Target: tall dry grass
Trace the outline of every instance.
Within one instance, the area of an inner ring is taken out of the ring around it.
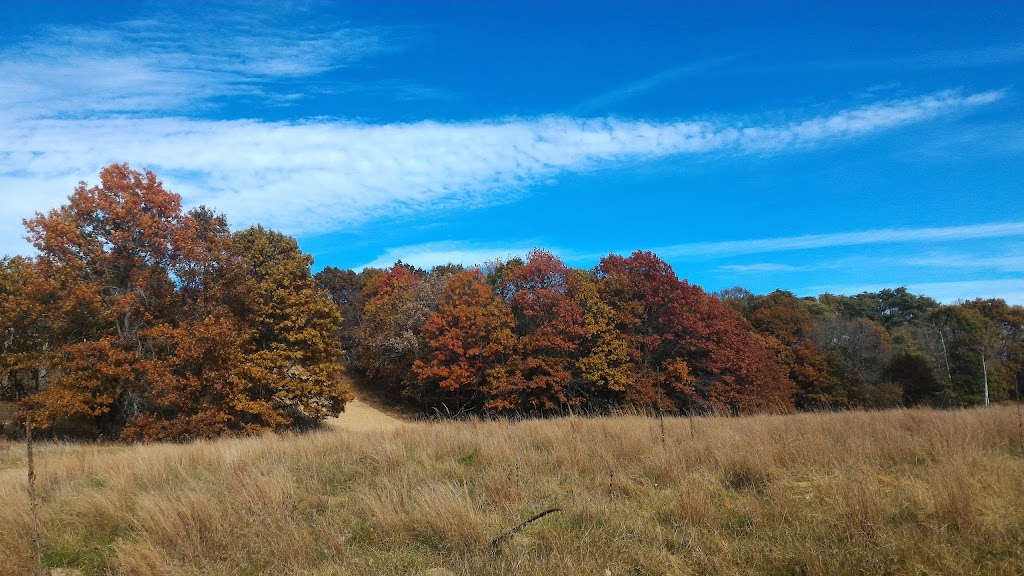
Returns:
[[[459,574],[1024,574],[1024,470],[1016,409],[1009,407],[947,412],[924,410],[736,418],[665,419],[666,445],[657,419],[638,416],[540,421],[415,424],[386,432],[364,433],[334,430],[300,436],[270,436],[182,445],[105,446],[50,444],[37,446],[38,483],[44,526],[44,560],[51,566],[69,566],[88,574],[366,574],[414,574],[440,566]],[[23,445],[0,443],[0,573],[31,574],[33,558]],[[552,507],[562,509],[518,531],[494,551],[490,540],[536,513]]]

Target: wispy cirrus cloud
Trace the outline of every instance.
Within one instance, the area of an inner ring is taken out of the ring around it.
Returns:
[[[969,93],[946,91],[898,101],[887,101],[788,122],[722,121],[656,122],[558,116],[454,122],[369,123],[333,118],[313,118],[278,122],[238,119],[216,120],[195,117],[206,107],[216,107],[222,98],[241,97],[286,102],[300,97],[323,72],[353,65],[402,44],[394,30],[322,24],[314,16],[279,19],[276,6],[263,5],[244,11],[212,11],[189,21],[164,15],[91,27],[51,27],[0,50],[0,252],[11,253],[29,250],[21,240],[20,219],[59,204],[79,180],[92,180],[103,165],[124,161],[156,171],[190,205],[205,204],[227,213],[236,225],[262,223],[296,235],[335,231],[376,218],[431,210],[488,204],[561,174],[676,155],[729,154],[767,154],[809,148],[976,109],[1003,99],[1005,91]],[[645,79],[626,90],[645,90],[692,71],[693,65]]]
[[[610,106],[627,99],[649,92],[653,90],[714,69],[736,60],[740,57],[732,55],[720,57],[704,59],[668,69],[610,90],[589,99],[575,107],[574,113],[589,113],[605,109]]]
[[[501,260],[506,261],[515,257],[525,257],[538,243],[524,242],[511,244],[447,242],[443,241],[389,248],[372,261],[355,268],[387,268],[399,261],[425,269],[444,264],[461,264],[467,266],[479,265],[490,261]],[[569,251],[553,249],[560,257],[569,258]]]
[[[805,266],[796,266],[787,264],[768,262],[763,263],[741,264],[729,264],[718,266],[719,270],[727,272],[744,274],[749,273],[763,274],[767,273],[772,274],[782,272],[795,272],[809,269]]]
[[[427,121],[397,124],[372,124],[326,119],[286,122],[108,117],[104,118],[0,120],[0,195],[11,200],[3,215],[9,223],[60,202],[78,180],[94,178],[100,166],[124,160],[154,170],[191,205],[203,203],[227,213],[236,224],[262,223],[295,234],[328,232],[379,217],[457,206],[462,207],[492,203],[508,193],[564,173],[676,155],[735,154],[768,154],[813,147],[975,109],[1004,98],[1004,91],[972,93],[942,92],[911,99],[880,103],[782,124],[711,123],[698,121],[654,122],[572,118],[563,116],[454,123]],[[758,240],[712,246],[686,245],[668,248],[672,254],[752,250]],[[21,244],[0,226],[0,249],[11,251]],[[823,241],[819,237],[785,240],[799,245]]]
[[[1021,246],[1016,246],[1016,251],[1014,255],[991,256],[972,254],[955,254],[927,255],[919,257],[905,258],[898,260],[899,264],[906,266],[924,268],[967,269],[987,269],[1002,272],[1024,273],[1024,252]]]
[[[121,21],[98,26],[50,26],[37,31],[0,50],[0,117],[16,118],[89,117],[108,114],[161,114],[195,108],[227,96],[246,96],[264,100],[284,101],[299,95],[286,83],[356,63],[368,57],[395,49],[395,35],[389,30],[323,24],[292,9],[285,18],[279,18],[286,9],[269,3],[255,7],[238,6],[232,12],[209,5],[191,8],[200,13],[187,20],[169,13],[158,18]]]
[[[967,255],[952,255],[945,257],[898,258],[858,257],[835,259],[807,264],[797,265],[775,262],[762,262],[746,264],[729,264],[719,265],[716,269],[723,272],[750,275],[775,275],[783,273],[797,273],[813,271],[850,269],[856,267],[863,269],[882,265],[895,267],[940,270],[986,270],[1003,273],[1024,273],[1024,257],[978,257]]]
[[[667,257],[716,257],[815,249],[884,244],[955,241],[1024,236],[1024,222],[1005,222],[962,226],[909,228],[888,228],[863,231],[716,242],[700,242],[662,247],[656,251]]]
[[[673,259],[689,259],[697,256],[712,259],[723,259],[744,255],[885,244],[897,245],[908,244],[962,243],[977,240],[1024,237],[1024,222],[1006,222],[943,227],[890,228],[827,234],[793,236],[748,240],[702,242],[649,248],[661,257]],[[522,255],[539,244],[529,241],[500,246],[452,241],[390,248],[373,262],[373,266],[391,265],[398,259],[426,267],[449,262],[475,263],[483,260],[443,260],[450,255],[464,255],[470,259],[477,254],[486,254],[488,260],[507,254]],[[1013,255],[981,256],[959,253],[930,254],[926,255],[885,259],[886,264],[905,266],[972,268],[989,268],[1001,271],[1024,271],[1024,258]],[[803,271],[831,266],[838,267],[848,266],[855,259],[862,267],[870,258],[855,256],[826,263],[794,264],[771,262],[744,264],[723,264],[719,269],[735,272],[762,272]],[[548,247],[569,262],[591,265],[608,253],[581,253],[574,251],[564,252]],[[634,248],[620,248],[619,253],[630,253]]]
[[[905,68],[909,67],[938,69],[961,68],[1008,65],[1024,62],[1024,43],[1004,43],[990,45],[932,50],[915,54],[885,58],[874,58],[820,62],[813,63],[816,67],[845,69],[854,68],[871,68],[884,67]]]
[[[962,280],[943,282],[930,282],[905,284],[909,292],[926,295],[942,303],[952,303],[960,300],[980,298],[985,299],[1002,299],[1008,303],[1020,305],[1024,304],[1024,279],[997,279]],[[798,296],[815,296],[825,293],[848,295],[854,295],[865,292],[875,292],[885,289],[897,288],[899,284],[872,284],[817,285],[794,290]]]

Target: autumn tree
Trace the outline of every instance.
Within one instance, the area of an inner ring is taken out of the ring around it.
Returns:
[[[513,316],[517,343],[514,358],[509,361],[508,377],[503,380],[503,389],[492,388],[492,404],[507,409],[519,409],[531,411],[548,411],[580,405],[586,401],[579,386],[580,380],[575,363],[582,353],[581,345],[586,332],[583,307],[572,298],[568,268],[550,252],[535,250],[529,254],[527,260],[520,265],[506,269],[497,284],[497,292],[508,304]]]
[[[629,258],[613,255],[603,258],[597,268],[598,292],[602,300],[615,312],[617,329],[628,344],[631,360],[632,383],[627,391],[626,400],[638,404],[653,404],[662,409],[673,409],[699,400],[694,387],[696,381],[683,354],[682,344],[679,340],[687,331],[686,314],[679,290],[680,284],[670,266],[649,252],[636,252]]]
[[[361,322],[356,332],[354,346],[354,362],[376,388],[394,398],[402,394],[415,394],[415,379],[412,373],[412,365],[423,355],[424,343],[420,332],[423,326],[436,309],[443,290],[450,277],[447,273],[430,274],[399,263],[366,285],[363,296],[366,301],[360,316]]]
[[[635,377],[635,373],[628,341],[616,327],[616,311],[599,297],[596,279],[593,274],[580,270],[570,270],[566,276],[569,295],[581,311],[581,328],[580,353],[575,361],[575,368],[578,373],[577,393],[587,407],[599,410],[622,404],[629,396]]]
[[[26,221],[28,237],[39,253],[36,263],[41,277],[56,280],[62,287],[58,300],[53,303],[62,343],[54,369],[61,374],[51,386],[32,399],[40,406],[41,422],[74,419],[92,422],[100,434],[115,434],[127,421],[139,415],[150,380],[146,332],[167,319],[174,284],[169,272],[173,238],[181,220],[180,197],[167,191],[151,172],[139,173],[124,165],[113,165],[100,172],[101,185],[89,187],[82,181],[70,197],[68,204]]]
[[[753,412],[792,409],[795,388],[772,353],[770,343],[755,333],[738,313],[720,300],[704,293],[700,288],[678,279],[669,265],[650,252],[637,252],[627,258],[611,254],[598,265],[599,291],[603,300],[616,311],[618,328],[630,346],[635,378],[627,399],[637,402],[651,402],[663,407],[734,412]]]
[[[797,407],[804,409],[819,409],[832,407],[837,401],[836,380],[829,372],[825,356],[818,345],[811,337],[815,323],[805,302],[788,292],[778,291],[764,296],[745,295],[742,311],[752,326],[759,334],[777,341],[775,348],[779,362],[787,369],[791,380],[797,385],[798,391],[796,398]],[[735,300],[731,297],[726,302],[736,309]]]
[[[231,299],[239,324],[243,350],[242,377],[244,395],[233,407],[246,416],[240,420],[245,428],[307,426],[339,413],[351,396],[350,390],[341,380],[340,352],[334,336],[341,319],[337,309],[315,282],[310,271],[312,258],[300,250],[294,238],[257,226],[234,234],[231,243],[231,253],[242,280]]]
[[[38,410],[40,421],[51,426],[74,425],[77,432],[145,439],[206,437],[226,432],[308,425],[340,410],[349,394],[338,378],[337,350],[332,337],[339,321],[336,309],[312,280],[309,257],[299,252],[293,239],[257,228],[231,236],[224,217],[202,207],[183,215],[179,196],[164,189],[153,173],[132,171],[127,165],[112,165],[101,172],[99,186],[79,185],[64,206],[26,221],[29,237],[38,252],[24,291],[30,303],[46,306],[47,323],[30,322],[47,330],[52,357],[46,365],[56,374],[47,388],[21,402]]]
[[[506,302],[497,296],[480,271],[471,270],[452,275],[441,293],[437,312],[431,315],[422,329],[426,350],[422,357],[414,363],[413,369],[417,378],[417,394],[425,405],[444,405],[448,411],[460,412],[467,409],[508,409],[503,392],[509,385],[510,372],[508,362],[514,355],[517,346],[512,314]]]
[[[47,369],[53,363],[52,346],[52,329],[51,304],[55,299],[60,286],[38,275],[32,263],[21,257],[6,258],[0,259],[0,401],[18,401],[26,395],[39,392],[43,380],[49,376]]]

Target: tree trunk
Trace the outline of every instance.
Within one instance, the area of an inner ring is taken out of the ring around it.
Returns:
[[[984,347],[981,350],[981,358],[983,369],[984,393],[984,405],[989,407],[989,391],[987,375],[987,366],[985,360]]]

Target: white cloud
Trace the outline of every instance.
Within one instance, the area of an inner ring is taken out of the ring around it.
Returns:
[[[231,12],[209,6],[192,6],[193,17],[186,20],[172,14],[162,14],[159,18],[118,22],[99,27],[77,26],[49,27],[33,31],[20,42],[0,48],[0,117],[19,119],[49,117],[89,117],[112,113],[152,114],[209,104],[211,99],[228,96],[246,96],[269,100],[296,98],[296,93],[276,94],[268,82],[284,82],[314,75],[393,48],[382,30],[338,26],[328,27],[296,11],[265,3],[257,7],[235,6]]]
[[[457,205],[462,207],[491,202],[498,196],[569,171],[580,171],[615,162],[634,161],[680,154],[765,153],[809,147],[978,107],[1001,99],[1003,91],[966,95],[944,92],[908,100],[882,103],[808,120],[779,125],[725,125],[702,122],[652,122],[562,117],[459,123],[420,122],[403,124],[372,124],[320,119],[296,122],[222,121],[170,118],[0,119],[0,196],[3,200],[0,251],[19,252],[27,249],[8,229],[10,222],[31,215],[22,205],[31,197],[34,210],[53,207],[78,179],[93,180],[101,166],[122,161],[153,170],[190,205],[204,203],[225,212],[236,226],[259,222],[292,234],[328,232],[373,218]],[[753,246],[769,241],[743,241],[710,248],[735,254],[765,250]],[[688,245],[669,249],[675,254],[701,253],[708,245]],[[788,239],[790,243],[815,244],[823,237]]]
[[[901,56],[885,59],[865,59],[811,63],[815,66],[838,69],[867,67],[872,68],[882,67],[903,68],[911,67],[943,69],[948,68],[967,68],[1015,64],[1024,61],[1024,43],[1008,43],[984,46],[936,50],[908,56]]]
[[[972,269],[988,269],[1001,272],[1013,272],[1024,273],[1024,252],[1019,252],[1015,256],[976,256],[968,254],[945,254],[903,259],[899,262],[906,266],[929,268]]]
[[[732,264],[719,266],[718,269],[729,272],[742,273],[767,273],[790,272],[804,270],[806,267],[799,267],[786,264],[774,263],[755,263],[753,264]]]
[[[1010,272],[1024,273],[1024,256],[1014,255],[993,256],[976,253],[936,253],[911,257],[877,256],[853,256],[841,258],[834,258],[797,265],[775,262],[762,262],[747,264],[725,264],[716,267],[719,271],[744,274],[768,274],[830,270],[877,269],[882,266],[894,269],[921,268],[928,269],[963,270],[985,270],[1002,273]],[[965,234],[954,238],[958,243],[987,237],[978,238],[969,234]],[[1010,245],[1010,251],[1020,251],[1020,246]],[[935,241],[940,242],[946,238],[938,234]],[[905,254],[907,250],[901,246],[898,251]],[[919,238],[913,241],[926,242],[930,240]]]
[[[868,230],[857,232],[772,238],[768,239],[696,243],[650,249],[659,256],[671,260],[696,256],[719,259],[748,254],[785,252],[809,249],[859,246],[863,245],[955,242],[959,245],[967,241],[1024,236],[1024,221],[960,226]],[[966,253],[931,253],[925,256],[907,257],[905,248],[899,257],[883,257],[853,256],[797,265],[777,262],[765,262],[745,264],[724,264],[717,266],[718,270],[741,273],[805,272],[829,269],[870,268],[882,265],[893,268],[916,267],[962,269],[986,269],[996,272],[1024,272],[1024,258],[1015,255],[1011,255],[983,256]],[[456,241],[447,241],[390,248],[366,266],[385,267],[400,259],[424,268],[447,263],[478,264],[490,259],[524,255],[533,248],[544,244],[537,241],[527,241],[501,245]],[[593,266],[608,253],[588,253],[547,246],[549,250],[568,262],[585,266]],[[631,249],[616,252],[629,254]]]
[[[1000,279],[918,283],[906,284],[908,291],[917,294],[923,294],[943,303],[952,303],[959,300],[972,300],[976,298],[988,299],[993,298],[1005,300],[1009,304],[1024,305],[1024,279]],[[824,285],[807,287],[796,291],[797,296],[816,296],[826,292],[834,294],[853,295],[865,292],[877,292],[886,288],[890,289],[904,284],[896,282],[888,284],[841,285]]]
[[[390,248],[371,262],[356,267],[357,271],[367,267],[388,268],[398,261],[428,270],[434,266],[452,263],[468,266],[479,265],[489,261],[500,260],[506,261],[514,257],[525,257],[533,249],[535,245],[519,244],[508,246],[485,244],[472,244],[460,242],[433,242],[422,244]],[[562,256],[561,250],[556,255]]]
[[[664,247],[654,250],[660,255],[671,258],[692,257],[715,257],[750,254],[877,244],[954,241],[1017,236],[1024,236],[1024,221],[960,226],[915,228],[891,228],[852,232],[731,241],[682,244]]]

